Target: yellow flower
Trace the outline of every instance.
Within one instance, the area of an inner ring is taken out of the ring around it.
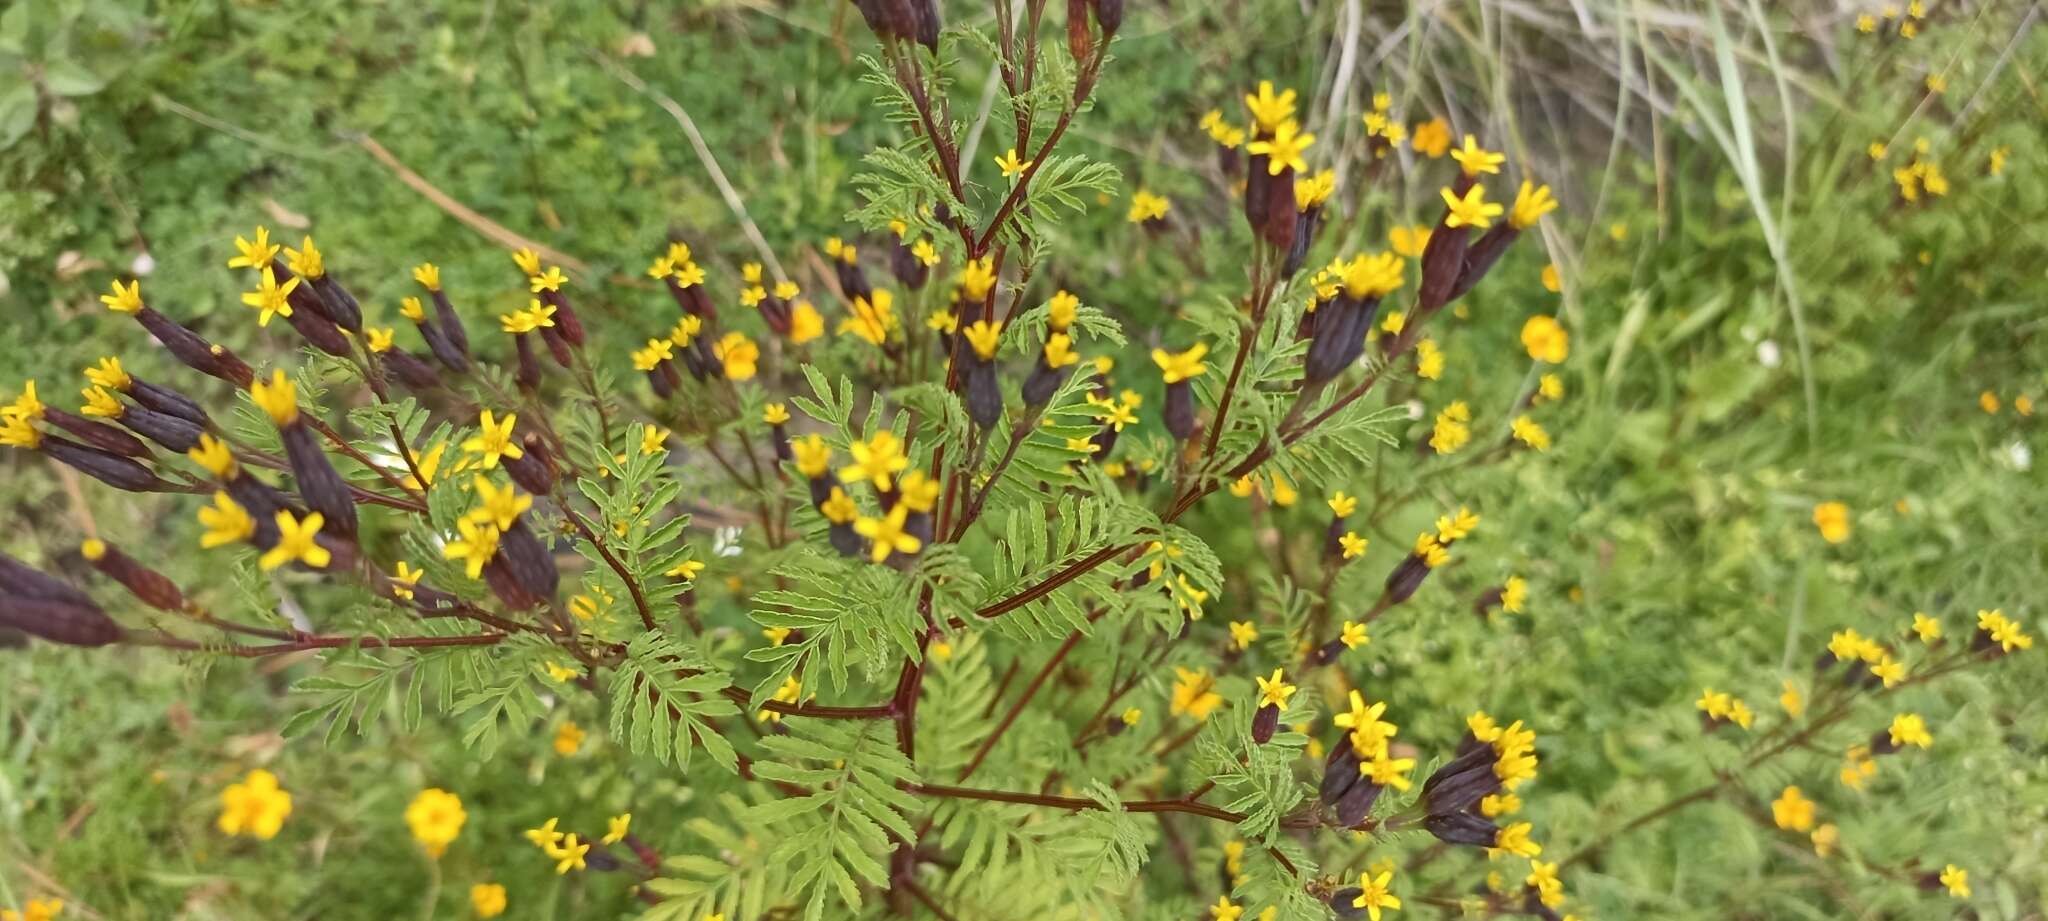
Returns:
[[[378,327],[372,326],[365,329],[367,344],[370,350],[375,353],[382,354],[391,351],[395,344],[395,329],[391,327]]]
[[[1359,299],[1382,297],[1401,287],[1405,264],[1397,255],[1383,252],[1371,255],[1361,254],[1343,265],[1341,275],[1345,291],[1349,296]]]
[[[1440,380],[1446,360],[1442,351],[1432,339],[1423,339],[1417,343],[1416,349],[1417,357],[1417,376],[1426,380]]]
[[[269,242],[267,227],[259,226],[255,228],[253,242],[238,235],[233,242],[239,254],[227,261],[228,267],[260,269],[268,266],[273,262],[282,246]]]
[[[1339,539],[1342,558],[1348,560],[1362,556],[1367,550],[1368,540],[1351,531],[1346,531]]]
[[[1480,811],[1486,818],[1494,818],[1515,813],[1520,809],[1522,804],[1520,798],[1516,794],[1503,792],[1484,796],[1480,803]]]
[[[412,269],[412,275],[418,284],[429,291],[437,291],[441,289],[440,269],[432,263],[422,263]]]
[[[80,411],[84,416],[103,418],[118,418],[125,414],[125,406],[103,387],[93,386],[80,391],[87,401]]]
[[[1398,727],[1380,719],[1388,706],[1384,701],[1367,706],[1359,691],[1349,691],[1349,711],[1335,714],[1332,719],[1335,726],[1349,730],[1349,737],[1355,751],[1363,757],[1375,757],[1385,751],[1389,739],[1398,733]]]
[[[800,345],[816,339],[823,335],[824,325],[822,316],[809,301],[799,300],[791,308],[790,330],[789,335],[791,343]]]
[[[1209,912],[1213,921],[1239,921],[1244,909],[1231,902],[1227,895],[1219,895],[1216,904],[1210,907]]]
[[[866,443],[855,441],[848,446],[854,462],[840,469],[839,478],[844,483],[868,482],[879,492],[890,492],[893,474],[908,468],[909,458],[904,452],[904,446],[891,430],[883,429]]]
[[[1163,219],[1168,213],[1171,207],[1171,201],[1164,197],[1141,189],[1134,193],[1126,219],[1131,223],[1139,223],[1149,220]]]
[[[1296,122],[1289,120],[1279,124],[1270,135],[1246,144],[1245,150],[1252,155],[1264,155],[1268,157],[1267,170],[1269,175],[1277,176],[1290,167],[1298,172],[1306,171],[1307,165],[1303,155],[1306,149],[1314,144],[1316,135],[1301,132]]]
[[[1550,435],[1530,416],[1525,414],[1516,418],[1511,425],[1513,437],[1537,451],[1547,451],[1551,445]]]
[[[898,326],[899,322],[893,309],[893,295],[887,289],[874,291],[871,298],[855,298],[849,309],[849,315],[840,321],[838,332],[842,335],[851,334],[877,346],[881,346]]]
[[[289,294],[295,290],[300,282],[300,278],[294,277],[281,284],[277,281],[273,268],[266,264],[260,269],[258,290],[241,294],[241,302],[259,311],[259,326],[266,326],[274,316],[290,317],[294,313],[289,301]]]
[[[1431,447],[1437,454],[1444,455],[1452,454],[1463,448],[1470,441],[1471,435],[1469,427],[1455,410],[1464,406],[1462,400],[1451,404],[1450,408],[1436,417],[1429,443]]]
[[[602,843],[609,844],[617,843],[625,838],[628,834],[632,817],[629,812],[609,818],[607,834],[601,838]]]
[[[1518,822],[1510,825],[1502,829],[1496,839],[1495,848],[1513,854],[1527,858],[1533,858],[1541,854],[1541,846],[1529,837],[1533,829],[1533,824],[1528,822]]]
[[[544,291],[559,292],[562,286],[569,281],[558,266],[551,266],[543,273],[530,274],[528,281],[531,293],[540,293]]]
[[[777,647],[783,645],[794,631],[790,628],[784,627],[769,627],[762,631],[763,636],[770,641],[771,645]]]
[[[1501,600],[1503,610],[1509,613],[1522,613],[1527,597],[1527,580],[1520,576],[1510,576],[1505,582],[1502,589]]]
[[[502,421],[498,421],[491,410],[485,409],[480,413],[478,434],[462,442],[461,447],[466,453],[481,455],[479,465],[484,469],[495,469],[501,457],[517,459],[524,457],[523,450],[512,436],[517,414],[507,413]]]
[[[999,342],[1001,326],[986,320],[978,320],[966,327],[963,334],[977,356],[984,361],[993,360]]]
[[[1832,823],[1824,823],[1815,828],[1810,835],[1811,842],[1817,856],[1824,858],[1830,855],[1840,842],[1839,829]]]
[[[251,383],[249,391],[252,402],[261,409],[280,427],[291,424],[298,416],[295,385],[286,375],[282,369],[276,369],[268,383],[258,380]]]
[[[983,302],[996,283],[997,277],[992,258],[985,257],[970,261],[963,267],[959,281],[965,301],[976,303]]]
[[[1293,190],[1298,210],[1304,212],[1322,206],[1334,194],[1336,181],[1335,170],[1326,169],[1314,175],[1296,178]]]
[[[819,435],[813,434],[792,440],[791,445],[795,464],[800,474],[809,479],[813,479],[823,476],[829,469],[831,457],[831,450]]]
[[[833,524],[848,524],[854,521],[858,514],[858,508],[848,495],[838,486],[833,486],[826,501],[819,505],[819,512]]]
[[[32,899],[25,903],[22,910],[18,912],[12,909],[0,909],[0,921],[52,921],[62,913],[65,903],[59,899]]]
[[[548,856],[557,861],[556,872],[560,875],[564,875],[572,869],[584,869],[587,865],[585,858],[591,846],[588,842],[580,841],[577,835],[572,833],[567,835],[561,847],[548,852]]]
[[[1438,117],[1415,126],[1411,139],[1413,149],[1431,159],[1442,158],[1450,148],[1452,141],[1450,126],[1443,118]]]
[[[35,380],[25,381],[23,392],[15,400],[4,406],[0,406],[0,417],[11,421],[18,419],[29,421],[41,420],[46,415],[46,407],[37,396]]]
[[[260,569],[269,571],[292,562],[302,562],[309,567],[317,569],[326,567],[331,559],[331,551],[315,542],[325,519],[320,512],[311,512],[301,521],[288,510],[281,509],[275,513],[274,521],[280,533],[276,544],[262,554],[259,560]]]
[[[1533,225],[1544,215],[1554,210],[1558,205],[1547,185],[1535,186],[1525,179],[1521,184],[1509,214],[1509,225],[1516,229],[1525,229]]]
[[[134,380],[122,367],[117,357],[108,356],[100,358],[96,366],[84,368],[84,374],[92,385],[123,393],[130,389]],[[32,391],[28,396],[33,399]]]
[[[1376,876],[1369,870],[1360,875],[1360,894],[1351,901],[1354,909],[1364,909],[1371,921],[1380,921],[1383,910],[1395,910],[1401,907],[1401,900],[1390,893],[1390,886],[1395,871],[1387,869]]]
[[[229,835],[245,835],[263,840],[273,839],[292,810],[292,796],[280,788],[276,776],[267,770],[250,770],[241,783],[230,784],[221,794],[222,812],[215,823],[218,830]]]
[[[914,554],[921,548],[922,542],[919,538],[906,532],[905,527],[909,510],[905,504],[899,503],[881,518],[862,517],[853,522],[856,533],[871,540],[870,554],[872,562],[883,563],[893,553]]]
[[[1135,726],[1142,720],[1142,710],[1135,707],[1125,709],[1120,716],[1120,720],[1127,726]]]
[[[1970,897],[1971,891],[1968,882],[1968,875],[1967,871],[1953,864],[1946,864],[1939,876],[1939,881],[1951,897],[1959,899],[1966,899]]]
[[[1814,825],[1816,806],[1811,800],[1805,799],[1798,786],[1786,786],[1779,798],[1772,802],[1773,819],[1778,828],[1791,831],[1806,832],[1812,829]]]
[[[1353,649],[1370,643],[1367,625],[1347,620],[1342,623],[1339,640],[1348,649]]]
[[[558,818],[550,818],[541,826],[527,830],[522,834],[529,842],[546,851],[551,851],[558,847],[565,835],[555,829],[558,823]]]
[[[1812,519],[1824,540],[1832,544],[1840,544],[1849,539],[1852,530],[1849,509],[1844,503],[1833,501],[1816,504],[1812,513]]]
[[[1903,664],[1892,658],[1888,653],[1881,657],[1879,661],[1869,666],[1872,675],[1880,678],[1884,687],[1888,688],[1896,686],[1905,679],[1905,668]]]
[[[914,512],[930,512],[934,508],[942,487],[939,482],[926,476],[922,471],[912,471],[902,477],[899,484],[900,494],[899,502]]]
[[[1520,334],[1521,342],[1530,357],[1535,360],[1553,364],[1561,364],[1569,355],[1569,334],[1554,317],[1547,315],[1535,315],[1526,320]]]
[[[125,289],[118,279],[111,283],[111,294],[101,295],[99,299],[109,309],[115,312],[127,314],[137,314],[144,306],[139,293],[139,280],[131,280]]]
[[[1213,711],[1223,703],[1223,699],[1214,689],[1214,679],[1206,669],[1191,671],[1187,669],[1176,667],[1177,679],[1172,692],[1170,711],[1173,715],[1185,714],[1198,721],[1205,721]]]
[[[1228,628],[1233,647],[1241,651],[1247,649],[1257,636],[1257,628],[1251,621],[1236,621],[1229,624]]]
[[[640,450],[643,455],[654,455],[665,450],[666,443],[671,433],[665,428],[655,425],[642,426],[640,440]]]
[[[567,757],[575,755],[580,748],[586,734],[574,721],[565,721],[557,730],[551,745],[558,756]],[[574,835],[569,835],[570,842],[574,842]]]
[[[201,547],[208,549],[249,540],[256,532],[257,526],[255,521],[244,508],[224,491],[217,491],[213,497],[214,506],[201,508],[198,512],[198,518],[205,530],[201,537]]]
[[[466,821],[466,813],[459,796],[438,788],[429,788],[420,792],[407,807],[404,818],[413,836],[424,848],[430,857],[439,858],[457,837]]]
[[[1894,747],[1902,747],[1911,745],[1926,749],[1931,746],[1933,739],[1920,715],[1911,713],[1897,714],[1888,729],[1889,740]]]
[[[470,898],[473,910],[478,918],[483,919],[493,918],[503,913],[507,906],[507,895],[504,885],[480,883],[472,885],[470,892]]]
[[[1563,399],[1565,391],[1560,377],[1553,373],[1547,373],[1541,376],[1536,396],[1533,402],[1555,401]]]
[[[423,569],[413,568],[407,561],[401,560],[396,563],[394,572],[390,578],[389,588],[393,595],[402,600],[412,600],[415,594],[413,588],[417,586],[424,573]]]
[[[1802,694],[1795,683],[1789,679],[1782,681],[1782,692],[1779,699],[1781,706],[1789,716],[1795,719],[1801,716],[1805,709],[1805,702]]]
[[[1483,173],[1496,175],[1505,159],[1503,154],[1487,151],[1480,147],[1472,134],[1465,134],[1463,140],[1463,147],[1450,153],[1452,158],[1459,163],[1465,176],[1475,177]]]
[[[1440,196],[1444,202],[1448,212],[1444,220],[1445,226],[1452,228],[1468,226],[1478,229],[1485,229],[1491,226],[1492,220],[1500,216],[1504,209],[1500,204],[1485,201],[1484,185],[1473,183],[1462,196],[1454,194],[1449,187],[1440,188]]]
[[[1929,93],[1936,94],[1944,93],[1947,88],[1947,80],[1945,75],[1940,73],[1929,73],[1925,79],[1925,86]]]
[[[487,523],[481,523],[471,518],[466,517],[457,522],[460,538],[446,543],[442,549],[444,558],[452,560],[461,560],[465,563],[467,576],[473,580],[481,577],[482,570],[496,554],[500,535],[499,531]]]
[[[1349,516],[1356,511],[1357,502],[1356,498],[1348,495],[1340,490],[1334,493],[1326,502],[1335,517],[1341,518]]]
[[[1276,667],[1270,679],[1255,676],[1259,692],[1259,702],[1261,707],[1269,706],[1285,709],[1291,696],[1298,691],[1297,687],[1284,681],[1283,670]]]
[[[741,332],[728,332],[713,347],[713,353],[723,363],[725,376],[731,380],[749,380],[757,374],[757,363],[760,354],[758,346]]]
[[[791,417],[785,403],[773,402],[764,405],[762,417],[763,423],[772,426],[787,423]]]
[[[1208,350],[1208,345],[1204,343],[1197,343],[1186,351],[1179,353],[1171,353],[1161,349],[1153,349],[1152,358],[1161,370],[1166,383],[1173,384],[1200,376],[1206,372],[1208,366],[1202,361]]]
[[[672,578],[679,578],[693,582],[706,567],[705,563],[692,559],[688,559],[669,569],[665,574]]]
[[[1393,227],[1389,232],[1389,241],[1395,254],[1410,259],[1419,258],[1425,250],[1432,228],[1426,225],[1402,225]]]
[[[1080,356],[1072,350],[1072,340],[1070,335],[1065,333],[1053,333],[1048,338],[1042,355],[1045,366],[1055,369],[1069,366],[1079,363]]]
[[[1014,179],[1020,176],[1032,165],[1032,161],[1021,160],[1014,147],[1009,149],[1002,156],[996,157],[995,161],[1004,177]]]
[[[1254,122],[1261,132],[1271,132],[1283,123],[1291,119],[1295,111],[1296,93],[1291,89],[1285,90],[1276,95],[1271,81],[1261,80],[1256,94],[1245,94],[1244,103]],[[1217,112],[1217,123],[1221,124],[1221,115]]]
[[[1432,532],[1424,531],[1419,535],[1413,547],[1412,554],[1432,569],[1442,566],[1450,560],[1448,551]]]
[[[308,279],[316,279],[324,275],[324,264],[322,255],[317,249],[312,238],[305,235],[302,244],[302,248],[298,250],[286,249],[287,265],[291,272]]]
[[[480,475],[472,477],[472,487],[479,504],[466,517],[480,523],[488,523],[502,532],[512,528],[518,517],[531,508],[533,501],[531,496],[519,494],[515,487],[507,486],[501,489],[486,477]]]

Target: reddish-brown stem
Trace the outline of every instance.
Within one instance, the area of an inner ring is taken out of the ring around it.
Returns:
[[[1059,665],[1085,635],[1077,628],[1070,633],[1063,643],[1041,668],[994,729],[982,743],[956,779],[966,781],[982,764],[1000,739]]]
[[[564,504],[563,509],[566,518],[579,534],[597,550],[601,557],[620,579],[630,593],[644,627],[650,631],[657,628],[649,605],[640,587],[638,579],[631,574],[605,543],[600,539],[578,513]]]
[[[427,648],[492,645],[507,639],[507,634],[493,633],[449,636],[409,636],[393,637],[316,635],[264,646],[215,646],[160,634],[132,637],[131,642],[173,649],[216,652],[232,656],[250,658],[285,654],[320,649],[352,647],[371,648]]]
[[[1094,800],[1085,798],[1003,791],[930,784],[917,784],[906,788],[911,793],[938,797],[1014,803],[1074,810],[1104,810],[1104,806]],[[1243,814],[1183,799],[1129,801],[1122,803],[1123,810],[1132,813],[1184,813],[1234,823],[1241,822],[1247,817]]]

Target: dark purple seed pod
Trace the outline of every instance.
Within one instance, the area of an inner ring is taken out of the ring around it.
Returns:
[[[513,337],[517,359],[515,375],[515,382],[520,389],[530,391],[537,387],[541,379],[541,368],[531,343],[531,333],[516,333]]]
[[[785,336],[790,332],[791,308],[787,301],[768,295],[757,305],[758,311],[768,328],[776,334]]]
[[[855,531],[850,523],[844,524],[831,524],[829,531],[830,544],[843,556],[854,557],[863,554],[865,541]]]
[[[117,420],[132,431],[178,454],[182,454],[196,447],[203,430],[200,426],[186,419],[144,408],[131,406],[125,408]]]
[[[305,499],[309,508],[325,517],[325,531],[352,538],[357,534],[358,524],[354,498],[347,485],[321,449],[315,434],[300,420],[280,428],[280,434],[299,494]]]
[[[1034,407],[1042,405],[1049,400],[1063,382],[1066,376],[1060,369],[1049,367],[1042,352],[1039,360],[1035,363],[1033,371],[1027,378],[1022,388],[1022,396],[1027,406]]]
[[[816,477],[808,480],[808,484],[812,503],[816,507],[822,508],[823,504],[830,498],[832,483],[828,477]]]
[[[677,370],[673,360],[665,358],[659,362],[656,369],[671,392],[678,390],[681,386],[681,375]]]
[[[1356,886],[1336,890],[1329,897],[1328,904],[1337,917],[1346,921],[1366,916],[1368,910],[1353,904],[1363,893],[1362,889]]]
[[[188,603],[178,586],[167,577],[135,560],[113,545],[99,540],[88,540],[80,547],[80,553],[95,569],[124,586],[138,599],[151,606],[163,610],[177,612],[185,610]]]
[[[572,367],[573,361],[569,345],[556,327],[543,326],[538,329],[539,334],[546,345],[551,356],[560,367],[567,369]]]
[[[14,629],[47,641],[67,645],[90,647],[104,646],[119,641],[124,631],[94,604],[29,598],[17,596],[0,596],[0,626]]]
[[[929,279],[929,268],[915,256],[911,248],[899,239],[892,246],[889,253],[891,273],[903,286],[913,291],[921,289]]]
[[[211,426],[210,417],[197,402],[168,387],[157,385],[139,378],[131,377],[128,395],[143,407],[161,413],[182,418],[204,428]]]
[[[1439,814],[1468,811],[1485,797],[1498,792],[1503,787],[1490,764],[1485,764],[1448,776],[1426,795],[1428,812]]]
[[[927,512],[911,512],[906,518],[904,527],[906,533],[919,539],[924,545],[929,545],[932,540],[933,522],[932,515]]]
[[[582,346],[586,340],[586,333],[578,315],[569,302],[565,294],[558,290],[542,293],[542,300],[558,308],[554,318],[562,338],[572,346]],[[709,298],[700,292],[699,296],[709,305]]]
[[[336,357],[348,357],[352,352],[350,340],[331,320],[311,310],[296,309],[287,319],[302,338],[320,350]]]
[[[709,322],[717,320],[717,308],[702,284],[693,284],[684,289],[684,294],[688,301],[688,312]],[[708,327],[705,332],[709,332]]]
[[[770,425],[772,449],[778,464],[793,462],[793,453],[784,423],[774,423]]]
[[[685,314],[695,314],[690,296],[676,280],[672,274],[662,278],[672,299]]]
[[[556,596],[559,583],[559,573],[552,554],[522,518],[518,518],[501,534],[496,561],[502,563],[529,594],[544,600],[551,600]]]
[[[1308,656],[1305,664],[1310,667],[1325,665],[1338,660],[1348,648],[1342,641],[1341,637],[1329,641],[1314,649]]]
[[[1519,235],[1519,231],[1506,221],[1494,225],[1468,246],[1463,258],[1457,280],[1450,290],[1446,302],[1456,301],[1476,286]]]
[[[294,314],[309,313],[332,324],[334,320],[328,311],[328,305],[309,280],[291,271],[283,261],[273,259],[269,266],[272,277],[281,285],[296,277],[299,282],[285,296]]]
[[[1195,431],[1195,410],[1191,385],[1187,380],[1167,384],[1163,412],[1165,424],[1169,432],[1176,440],[1184,441]]]
[[[1363,335],[1352,336],[1361,305],[1347,294],[1340,292],[1336,297],[1322,304],[1316,312],[1315,333],[1304,361],[1304,377],[1309,384],[1319,384],[1335,378],[1354,362],[1363,349]]]
[[[1345,828],[1357,827],[1369,817],[1376,802],[1384,787],[1362,777],[1334,804],[1336,824]]]
[[[1297,228],[1298,218],[1294,194],[1295,170],[1287,165],[1278,175],[1272,176],[1261,187],[1268,200],[1265,209],[1265,221],[1259,232],[1265,241],[1283,253],[1291,249]]]
[[[912,39],[917,34],[918,28],[917,16],[913,4],[913,0],[880,0],[889,32],[897,38]]]
[[[702,367],[706,376],[716,379],[724,376],[724,366],[722,360],[712,351],[709,336],[701,335],[692,342],[690,349],[695,351],[695,359]]]
[[[1401,604],[1409,599],[1424,582],[1430,573],[1430,569],[1422,557],[1410,553],[1390,574],[1384,586],[1388,605]]]
[[[144,306],[134,314],[137,321],[171,352],[180,362],[204,374],[233,382],[211,343],[180,324],[152,308]]]
[[[1319,785],[1319,798],[1325,805],[1335,805],[1360,779],[1359,767],[1362,762],[1355,750],[1348,735],[1339,737],[1326,758],[1325,769]]]
[[[495,556],[483,567],[483,574],[488,587],[510,609],[520,611],[529,610],[540,605],[545,600],[534,595],[526,589],[524,585],[505,562],[502,552]]]
[[[1446,303],[1460,276],[1469,242],[1469,227],[1449,227],[1440,223],[1431,234],[1425,246],[1421,264],[1422,277],[1417,300],[1416,315],[1410,322],[1432,315]]]
[[[402,384],[415,391],[432,389],[440,385],[439,376],[430,365],[417,356],[400,348],[394,347],[378,355],[385,369]]]
[[[1283,268],[1283,276],[1290,278],[1299,272],[1313,243],[1321,222],[1321,207],[1317,206],[1297,214],[1294,235]]]
[[[273,543],[276,536],[274,517],[279,510],[290,510],[296,518],[303,518],[308,513],[289,494],[243,471],[223,484],[224,490],[255,519],[260,534],[268,525]]]
[[[1247,165],[1244,211],[1248,224],[1255,234],[1260,233],[1266,221],[1270,200],[1266,187],[1273,179],[1268,173],[1268,156],[1264,154],[1249,154]]]
[[[1423,792],[1426,797],[1458,775],[1482,766],[1489,770],[1497,758],[1491,745],[1481,743],[1470,746],[1461,745],[1453,759],[1439,766],[1424,783]],[[1456,811],[1448,808],[1434,811]],[[1471,738],[1469,731],[1466,737]]]
[[[1105,40],[1115,35],[1120,27],[1124,13],[1124,0],[1092,0],[1094,15]]]
[[[337,325],[360,336],[363,331],[361,310],[357,300],[330,274],[324,274],[312,280],[312,286],[325,306],[327,316]]]
[[[44,440],[40,450],[52,458],[117,489],[133,492],[174,492],[172,485],[155,476],[149,469],[129,458],[109,453],[61,438],[49,437]]]
[[[937,0],[913,0],[916,14],[916,28],[915,41],[924,46],[935,56],[938,52],[938,38],[943,26]]]
[[[469,355],[469,340],[463,322],[443,290],[437,287],[429,292],[436,313],[434,322],[439,328],[447,344],[464,359],[464,365]]]
[[[70,583],[48,574],[4,553],[0,553],[0,597],[10,596],[35,600],[53,601],[76,605],[93,605],[90,596]]]
[[[78,416],[58,409],[47,408],[44,420],[92,447],[107,453],[148,460],[154,452],[139,439],[115,426]]]
[[[885,41],[889,38],[889,28],[883,0],[853,0],[855,6],[860,11],[867,26],[877,37]]]
[[[448,337],[440,324],[423,320],[416,323],[417,328],[430,351],[444,366],[458,374],[467,373],[470,367],[465,349],[458,348]]]
[[[999,381],[993,362],[976,359],[968,367],[965,384],[966,394],[966,408],[971,419],[981,428],[989,428],[1000,420],[1002,413],[1002,399]]]
[[[866,300],[872,303],[873,291],[858,263],[835,259],[835,264],[842,291],[849,300]]]
[[[1269,703],[1260,707],[1254,717],[1251,732],[1254,743],[1262,745],[1269,742],[1277,730],[1281,713],[1280,708]]]
[[[1498,840],[1499,828],[1486,818],[1470,813],[1455,813],[1428,815],[1424,821],[1424,827],[1436,838],[1448,844],[1492,848]]]
[[[546,495],[553,489],[554,475],[547,463],[535,457],[533,449],[529,447],[521,458],[503,457],[501,461],[511,479],[521,488],[536,495]]]
[[[1117,442],[1119,434],[1112,425],[1104,425],[1091,439],[1091,444],[1097,449],[1088,456],[1092,458],[1108,458]]]

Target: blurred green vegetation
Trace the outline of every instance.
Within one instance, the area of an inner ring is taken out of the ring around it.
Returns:
[[[1441,113],[1556,178],[1566,205],[1437,336],[1450,360],[1443,381],[1391,396],[1428,405],[1402,447],[1349,488],[1374,497],[1374,558],[1385,562],[1437,513],[1467,503],[1486,516],[1472,559],[1381,625],[1356,676],[1422,743],[1451,744],[1470,708],[1524,718],[1543,734],[1544,775],[1525,798],[1547,845],[1561,856],[1737,760],[1735,742],[1699,738],[1692,698],[1712,685],[1773,716],[1782,681],[1813,692],[1811,662],[1836,628],[1895,639],[1914,610],[1937,615],[1960,637],[1979,608],[1999,608],[2043,633],[2048,487],[2033,460],[2046,416],[2017,414],[2015,398],[2048,399],[2048,107],[2038,95],[2048,40],[2022,3],[1936,3],[1919,38],[1858,34],[1853,10],[1593,3],[1590,18],[1508,2],[1323,4],[1216,2],[1138,5],[1077,144],[1175,203],[1172,230],[1150,237],[1123,222],[1126,195],[1062,226],[1050,274],[1116,312],[1138,339],[1120,361],[1139,369],[1181,305],[1237,294],[1244,233],[1196,120],[1263,78],[1297,88],[1320,110],[1343,55],[1358,59],[1344,114],[1323,128],[1333,148],[1380,89],[1416,122]],[[238,349],[271,356],[236,301],[227,240],[261,222],[289,241],[311,232],[377,322],[392,323],[412,263],[435,261],[465,310],[479,319],[525,300],[500,247],[402,182],[358,143],[370,137],[446,197],[587,264],[589,316],[603,349],[620,356],[673,310],[638,270],[670,233],[689,241],[723,293],[754,254],[680,128],[657,103],[607,72],[613,61],[686,109],[777,255],[810,290],[819,286],[812,249],[846,225],[861,155],[897,130],[874,115],[854,58],[872,43],[847,3],[144,2],[18,0],[0,12],[0,383],[35,377],[52,403],[67,404],[78,367],[116,351],[141,375],[180,378],[95,300],[110,277],[139,274],[156,302]],[[515,834],[553,813],[634,810],[636,826],[663,830],[689,812],[690,785],[653,764],[599,773],[550,753],[551,721],[488,762],[464,758],[445,727],[282,746],[283,687],[315,664],[181,661],[132,649],[106,655],[40,648],[0,653],[0,905],[60,890],[89,918],[456,917],[471,881],[506,882],[516,917],[612,917],[634,908],[619,886],[548,875]],[[1565,876],[1581,918],[1877,918],[1959,911],[1869,867],[1966,865],[1979,918],[2024,919],[2048,912],[2048,671],[2035,656],[1906,692],[1895,707],[1927,714],[1939,744],[1923,757],[1889,759],[1863,794],[1834,781],[1841,744],[1782,759],[1742,783],[1752,811],[1798,783],[1841,828],[1845,858],[1818,862],[1799,839],[1759,826],[1738,802],[1691,808]],[[0,456],[1,550],[53,562],[89,527],[134,542],[190,543],[188,514],[67,483],[11,451]],[[1441,400],[1469,401],[1480,443],[1503,432],[1529,366],[1516,341],[1524,317],[1554,311],[1573,332],[1563,402],[1540,415],[1557,447],[1495,464],[1409,458]],[[1274,535],[1320,528],[1318,495],[1254,513],[1220,495],[1188,523],[1246,571],[1217,609],[1281,603],[1255,569],[1287,568]],[[1433,219],[1434,179],[1394,174],[1369,185],[1355,163],[1324,252],[1379,249],[1389,226]],[[284,839],[250,845],[212,833],[219,787],[272,757],[288,767],[297,807]],[[471,813],[463,842],[436,867],[408,840],[399,814],[423,785],[460,791]],[[1923,140],[1953,188],[1905,204],[1891,175]],[[1469,601],[1508,573],[1531,579],[1529,614],[1486,622]],[[1855,533],[1841,546],[1822,543],[1809,518],[1823,500],[1849,504]],[[1214,898],[1153,872],[1154,917]],[[744,633],[744,587],[707,595],[707,618]],[[980,137],[975,170],[985,183],[1008,135],[999,110]],[[969,55],[953,66],[957,100],[978,98],[989,62]],[[1470,888],[1486,868],[1462,857],[1430,871]],[[1353,567],[1345,578],[1368,597],[1385,569]],[[1076,668],[1107,668],[1112,649],[1081,647]],[[1547,261],[1563,270],[1561,295],[1536,281]]]

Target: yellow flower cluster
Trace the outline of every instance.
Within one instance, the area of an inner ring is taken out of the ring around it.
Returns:
[[[415,840],[419,842],[430,857],[439,858],[459,835],[468,817],[459,796],[438,788],[427,788],[416,795],[405,811],[404,818]]]
[[[1696,703],[1696,708],[1706,715],[1708,719],[1717,722],[1731,722],[1746,730],[1752,727],[1755,714],[1744,701],[1725,692],[1718,692],[1709,687],[1703,690],[1701,697]]]
[[[267,770],[257,769],[250,771],[241,782],[229,785],[221,794],[222,811],[216,822],[216,827],[227,835],[244,835],[266,841],[276,836],[292,810],[292,796],[280,787],[276,776]]]

